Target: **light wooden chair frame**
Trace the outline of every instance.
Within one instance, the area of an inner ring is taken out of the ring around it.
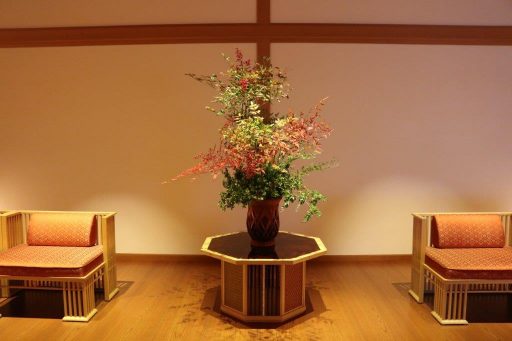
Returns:
[[[411,281],[411,288],[408,293],[419,303],[424,303],[424,292],[434,292],[434,301],[432,314],[438,322],[444,325],[459,324],[468,324],[466,317],[468,293],[488,293],[492,292],[507,293],[512,293],[512,280],[459,279],[447,279],[425,264],[425,250],[427,246],[431,246],[431,225],[434,215],[451,214],[494,214],[500,216],[505,232],[506,246],[512,246],[511,220],[512,212],[458,212],[450,213],[445,212],[441,213],[413,213],[413,227]]]
[[[95,212],[29,211],[0,211],[0,251],[25,243],[28,223],[32,213],[88,213],[95,214],[98,222],[98,244],[103,246],[103,262],[83,277],[55,277],[33,276],[16,276],[0,275],[1,297],[10,297],[13,289],[62,290],[64,306],[64,321],[88,322],[97,312],[95,301],[95,288],[103,288],[105,301],[110,301],[118,292],[116,266],[115,233],[115,212]]]

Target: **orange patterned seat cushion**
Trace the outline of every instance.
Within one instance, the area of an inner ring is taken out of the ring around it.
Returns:
[[[432,221],[431,237],[432,245],[437,248],[501,248],[505,246],[505,235],[501,220],[499,215],[473,214],[445,214],[441,215],[435,215]]]
[[[30,217],[27,234],[27,241],[28,245],[37,246],[74,246],[81,247],[92,246],[97,243],[97,224],[95,214],[77,213],[32,213]]]
[[[22,244],[0,252],[0,275],[19,276],[50,277],[80,277],[85,275],[91,271],[103,262],[103,253],[101,245],[89,247],[70,247],[48,246],[31,246]]]
[[[445,278],[450,279],[512,279],[512,247],[496,248],[474,248],[440,249],[427,247],[425,254],[425,264]]]

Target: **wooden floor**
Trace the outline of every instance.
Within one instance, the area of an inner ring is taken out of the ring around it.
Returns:
[[[512,305],[506,296],[485,298],[480,302],[470,302],[469,315],[473,322],[467,326],[440,326],[431,315],[429,305],[416,303],[407,294],[410,277],[410,267],[407,261],[359,262],[325,262],[315,261],[308,263],[307,274],[309,305],[306,314],[290,322],[279,325],[246,325],[218,313],[218,298],[220,274],[219,263],[205,259],[193,262],[145,261],[121,261],[118,266],[118,278],[122,287],[119,295],[108,304],[100,303],[98,314],[88,323],[64,323],[58,317],[60,312],[59,295],[55,294],[50,298],[53,308],[45,311],[39,297],[29,295],[1,308],[4,315],[0,320],[0,340],[214,340],[380,340],[512,340]],[[19,315],[40,316],[49,310],[55,318],[19,317],[8,317]],[[38,305],[37,309],[23,309],[32,306]],[[477,322],[489,319],[494,322]]]

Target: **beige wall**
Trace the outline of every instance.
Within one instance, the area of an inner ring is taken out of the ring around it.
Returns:
[[[512,1],[506,0],[385,0],[271,0],[273,22],[317,22],[350,23],[407,24],[463,25],[512,25]]]
[[[7,208],[82,210],[113,210],[119,212],[117,223],[117,246],[119,252],[142,253],[197,253],[205,235],[241,229],[243,212],[223,213],[216,208],[220,182],[205,178],[193,182],[186,180],[166,185],[159,184],[195,163],[193,156],[204,151],[216,142],[221,120],[204,109],[215,92],[184,75],[185,72],[208,73],[226,68],[220,52],[233,53],[235,45],[167,45],[0,49],[0,104],[0,207]],[[255,45],[239,45],[249,56],[254,55]]]
[[[256,22],[255,0],[217,0],[213,1],[197,0],[89,0],[0,0],[0,28],[23,27],[89,26],[120,25],[203,23],[235,23]]]
[[[193,156],[215,143],[220,120],[204,110],[214,92],[184,76],[185,72],[208,73],[223,70],[225,66],[219,53],[234,51],[234,45],[149,45],[133,46],[0,49],[1,90],[0,133],[0,208],[96,210],[114,210],[119,212],[117,230],[118,251],[133,253],[196,253],[206,235],[244,229],[244,209],[222,213],[216,206],[220,182],[204,177],[193,182],[186,180],[163,186],[160,182],[192,164]],[[323,205],[324,216],[307,224],[301,223],[302,211],[298,214],[291,209],[282,213],[282,229],[317,235],[324,239],[331,254],[393,254],[410,252],[411,212],[437,210],[510,210],[512,203],[509,175],[512,168],[510,135],[512,98],[512,47],[276,44],[271,48],[275,63],[287,69],[294,89],[291,100],[279,108],[307,109],[323,96],[330,96],[325,116],[335,130],[325,145],[325,158],[336,157],[341,165],[320,175],[312,175],[309,184],[325,191],[330,200]],[[250,55],[254,55],[254,45],[240,46]]]
[[[311,183],[324,190],[330,197],[324,208],[324,217],[307,225],[295,225],[300,231],[319,235],[324,238],[330,251],[336,254],[372,254],[407,253],[411,251],[411,211],[460,211],[512,210],[512,184],[510,180],[512,147],[510,129],[512,125],[512,70],[510,66],[512,47],[391,45],[313,44],[277,44],[272,47],[273,63],[285,65],[294,88],[291,101],[280,108],[307,108],[324,96],[330,96],[324,117],[333,124],[334,132],[325,145],[325,156],[335,156],[340,162],[340,167],[326,172],[320,176],[311,176]]]

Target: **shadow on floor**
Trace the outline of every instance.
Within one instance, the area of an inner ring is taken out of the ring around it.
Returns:
[[[202,311],[211,315],[237,328],[244,329],[281,329],[285,330],[305,321],[318,316],[327,310],[325,305],[318,290],[311,288],[306,288],[306,311],[302,314],[286,322],[274,323],[266,323],[262,322],[256,323],[248,323],[240,321],[238,319],[228,316],[221,312],[220,308],[221,292],[220,286],[217,286],[206,291],[201,307]]]
[[[467,320],[470,323],[508,323],[512,322],[512,294],[502,293],[473,293],[468,295]],[[393,283],[393,286],[399,291],[401,295],[409,297],[408,292],[411,283]],[[428,309],[433,310],[433,293],[425,293],[424,302]]]
[[[62,319],[64,315],[63,298],[61,290],[48,290],[27,289],[19,291],[13,296],[0,302],[0,314],[4,317],[44,318],[53,319]],[[122,295],[134,282],[118,282],[120,291],[117,295]],[[104,296],[102,289],[95,292],[96,307],[98,307],[103,301]]]

